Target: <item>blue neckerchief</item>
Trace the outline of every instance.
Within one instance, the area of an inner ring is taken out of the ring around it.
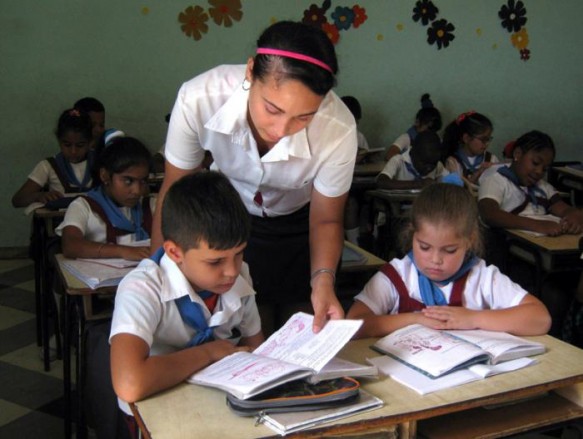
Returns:
[[[440,182],[443,183],[452,184],[457,186],[464,187],[464,183],[461,177],[456,173],[451,173],[441,177]]]
[[[411,250],[408,255],[417,270],[420,293],[423,302],[426,306],[443,305],[448,305],[444,295],[440,288],[420,271],[414,259],[413,253]],[[439,283],[441,286],[445,286],[451,282],[454,282],[465,274],[475,265],[479,262],[479,258],[478,258],[469,254],[460,269],[455,274]]]
[[[469,160],[468,156],[464,150],[460,146],[455,153],[455,155],[460,161],[465,169],[471,174],[475,172],[479,169],[485,158],[485,153],[478,156],[476,156],[476,160],[472,164]]]
[[[411,126],[407,131],[408,136],[409,135],[412,144],[418,134],[418,132],[415,126]]]
[[[138,202],[135,206],[131,208],[131,221],[125,216],[121,210],[110,197],[105,194],[102,186],[93,189],[87,193],[87,196],[96,201],[103,209],[112,225],[116,228],[132,233],[136,233],[136,240],[145,240],[149,238],[149,235],[143,227],[143,215],[141,202]]]
[[[93,161],[94,155],[92,150],[87,154],[86,161],[86,167],[82,182],[81,180],[80,182],[74,172],[70,162],[65,159],[62,153],[56,154],[54,158],[57,165],[60,170],[65,176],[70,184],[78,188],[80,192],[87,192],[90,188],[89,183],[92,177],[91,172],[93,165]]]
[[[189,341],[185,347],[192,347],[214,340],[213,328],[209,327],[200,304],[192,301],[189,295],[186,295],[174,300],[183,321],[191,327],[196,330],[194,337]],[[164,250],[161,246],[154,254],[151,259],[159,265],[164,254]],[[203,300],[213,294],[208,291],[202,291],[197,293]]]
[[[418,172],[412,164],[412,163],[405,161],[404,163],[407,170],[413,175],[415,180],[421,180],[422,178],[421,174]]]
[[[517,176],[510,167],[506,166],[500,166],[497,171],[500,174],[505,177],[509,180],[524,193],[524,191]],[[529,197],[532,204],[536,207],[539,203],[537,199],[537,194],[540,194],[542,198],[546,199],[546,193],[542,189],[535,185],[526,187],[527,193]]]

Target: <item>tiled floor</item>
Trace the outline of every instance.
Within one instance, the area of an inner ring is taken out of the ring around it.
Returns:
[[[0,438],[62,438],[64,434],[64,424],[62,416],[63,402],[62,362],[58,360],[51,363],[51,370],[44,373],[39,348],[36,343],[36,330],[34,288],[34,267],[32,261],[27,259],[0,260]]]

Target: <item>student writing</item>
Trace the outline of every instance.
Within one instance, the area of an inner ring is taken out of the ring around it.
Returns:
[[[92,127],[90,118],[86,113],[73,109],[67,109],[60,115],[55,133],[59,144],[60,152],[53,157],[48,158],[40,162],[29,175],[27,180],[13,196],[12,203],[14,207],[25,207],[35,202],[46,203],[62,198],[65,193],[77,193],[89,190],[92,184],[92,178],[91,174],[93,158],[89,148],[92,137]]]
[[[493,265],[486,266],[485,262],[477,256],[481,250],[477,205],[469,191],[457,185],[439,183],[425,188],[413,203],[411,223],[408,232],[403,236],[411,249],[403,259],[394,259],[373,276],[356,299],[347,315],[351,318],[364,320],[363,326],[357,335],[361,337],[383,336],[405,326],[416,323],[437,329],[483,329],[509,332],[518,335],[537,335],[547,333],[552,321],[546,307],[535,297],[531,295],[504,275]]]
[[[129,260],[140,260],[150,255],[149,247],[139,247],[128,245],[133,242],[149,239],[151,230],[152,214],[155,207],[155,199],[145,196],[148,190],[147,179],[149,174],[151,155],[148,149],[138,140],[131,137],[119,137],[114,139],[100,151],[97,163],[101,184],[83,196],[76,199],[68,208],[63,221],[56,229],[56,233],[62,237],[62,249],[65,256],[71,258],[123,258]]]
[[[479,190],[479,205],[480,216],[484,223],[492,227],[527,230],[547,235],[554,236],[566,233],[576,234],[583,231],[583,212],[562,200],[555,188],[543,179],[555,156],[555,147],[551,137],[544,133],[534,130],[523,135],[516,140],[512,149],[513,161],[509,164],[500,167],[482,180]],[[551,214],[561,218],[560,222],[533,218],[544,214]]]
[[[237,192],[223,175],[211,170],[186,176],[174,183],[166,195],[162,210],[162,231],[164,243],[151,259],[146,259],[120,283],[116,297],[111,332],[111,366],[113,386],[120,399],[120,407],[129,414],[127,404],[178,384],[195,372],[220,359],[239,350],[252,350],[264,341],[260,319],[248,267],[243,261],[243,254],[250,231],[249,215]]]

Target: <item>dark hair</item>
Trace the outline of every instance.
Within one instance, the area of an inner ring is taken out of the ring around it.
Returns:
[[[331,68],[332,72],[309,62],[281,56],[260,54],[255,56],[252,73],[254,78],[261,80],[274,73],[277,79],[292,79],[300,81],[316,94],[323,96],[335,86],[338,67],[334,46],[324,31],[314,26],[298,22],[282,21],[272,25],[265,30],[257,41],[257,48],[269,48],[289,51],[309,56],[323,62]]]
[[[362,111],[361,106],[357,98],[356,98],[352,96],[343,96],[341,99],[350,111],[354,117],[356,121],[360,120],[362,116]]]
[[[483,246],[480,231],[477,202],[466,188],[452,184],[442,183],[435,183],[424,188],[413,203],[411,214],[411,221],[407,228],[401,236],[401,243],[404,251],[408,252],[411,248],[413,235],[421,226],[424,221],[438,226],[445,225],[452,227],[461,239],[468,239],[469,251],[478,256],[482,254]]]
[[[556,152],[554,142],[550,136],[540,131],[536,130],[531,131],[526,133],[519,137],[514,143],[512,150],[520,149],[525,153],[531,150],[536,151],[547,149],[552,150],[554,156]]]
[[[237,191],[223,174],[215,171],[202,171],[184,177],[175,182],[168,191],[163,202],[161,224],[162,234],[165,240],[172,240],[185,251],[199,246],[201,240],[206,240],[210,249],[224,250],[236,247],[246,242],[249,238],[251,225],[249,215]]]
[[[95,98],[91,97],[85,97],[80,99],[74,104],[74,108],[86,112],[105,112],[105,107],[100,101]]]
[[[423,131],[416,136],[411,145],[410,153],[413,158],[426,162],[428,161],[437,163],[442,155],[442,145],[439,136],[434,131]]]
[[[441,114],[437,108],[435,108],[429,94],[426,93],[421,96],[421,109],[417,112],[416,117],[416,121],[421,125],[427,125],[430,130],[437,132],[442,128],[442,121]]]
[[[85,112],[75,109],[67,109],[59,117],[55,134],[58,140],[60,139],[69,131],[77,132],[81,134],[89,141],[92,139],[92,123],[89,115]]]
[[[100,151],[98,151],[97,156],[96,169],[105,169],[108,173],[113,174],[124,172],[130,167],[143,164],[150,168],[151,164],[151,153],[142,142],[132,137],[119,137],[114,139],[105,146],[102,146]]]
[[[448,157],[449,156],[454,155],[460,145],[461,140],[464,134],[467,134],[474,137],[483,133],[488,130],[493,130],[493,125],[489,118],[479,113],[473,112],[467,112],[460,115],[445,128],[443,139],[444,149]]]

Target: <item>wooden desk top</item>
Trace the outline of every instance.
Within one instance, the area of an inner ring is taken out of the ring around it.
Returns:
[[[526,232],[518,230],[506,230],[507,235],[511,238],[516,238],[522,241],[540,248],[551,253],[579,253],[579,242],[583,235],[583,234],[571,235],[561,235],[556,237],[544,236],[536,236]]]
[[[562,167],[553,167],[554,170],[558,172],[578,179],[583,180],[583,170],[578,169],[572,167],[564,166]]]
[[[386,263],[386,261],[346,240],[343,244],[348,248],[352,249],[362,255],[366,258],[365,262],[342,262],[340,272],[357,272],[362,271],[375,270],[379,268]]]
[[[401,190],[379,189],[366,191],[366,195],[374,197],[390,202],[414,201],[417,197],[421,191],[421,189],[407,189]]]
[[[360,164],[355,165],[353,174],[356,176],[371,176],[379,174],[383,169],[386,163],[386,162],[382,161],[380,162],[376,162]]]
[[[361,380],[366,390],[384,400],[385,406],[379,409],[351,417],[309,430],[304,434],[319,438],[321,433],[332,434],[346,434],[365,431],[371,428],[389,427],[399,423],[421,420],[491,404],[506,402],[583,382],[583,350],[548,336],[531,338],[546,344],[548,351],[537,357],[538,363],[522,370],[500,375],[422,396],[388,378],[376,380]],[[262,437],[275,437],[271,430],[262,425],[254,426],[254,418],[240,417],[230,412],[225,403],[225,394],[219,390],[187,384],[183,384],[132,405],[135,414],[144,422],[152,437],[158,439],[188,437],[216,437],[240,439]],[[350,342],[340,354],[344,358],[359,362],[379,354],[370,349],[373,338]]]

